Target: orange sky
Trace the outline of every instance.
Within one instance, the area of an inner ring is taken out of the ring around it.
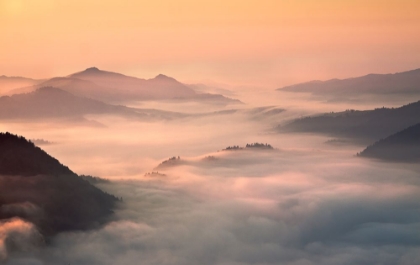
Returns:
[[[157,1],[131,0],[112,1],[108,0],[0,0],[0,75],[16,75],[40,78],[67,74],[92,66],[146,78],[162,73],[175,77],[182,81],[211,80],[232,83],[261,84],[275,88],[279,86],[307,80],[354,76],[372,72],[385,73],[420,68],[420,1],[414,0],[247,0],[164,0]]]

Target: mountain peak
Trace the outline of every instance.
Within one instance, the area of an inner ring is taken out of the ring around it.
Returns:
[[[172,80],[174,79],[163,74],[160,74],[156,76],[155,79],[162,80]]]
[[[117,73],[101,70],[96,67],[89,67],[82,71],[72,74],[66,77],[77,78],[79,78],[84,79],[82,78],[87,78],[90,76],[98,77],[99,76],[124,76],[124,75]]]
[[[89,68],[88,68],[84,71],[87,72],[99,72],[100,70],[96,67],[91,67]]]

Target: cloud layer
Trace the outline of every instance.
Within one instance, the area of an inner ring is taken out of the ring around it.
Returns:
[[[274,119],[280,122],[299,113],[287,110],[267,119],[255,119],[248,111],[228,115],[159,123],[129,123],[114,119],[101,118],[106,128],[74,127],[72,131],[41,124],[4,124],[0,126],[14,129],[30,138],[42,138],[57,144],[45,146],[47,151],[78,173],[93,174],[112,179],[111,183],[99,184],[102,189],[123,199],[123,206],[116,210],[116,220],[94,231],[63,233],[55,237],[44,247],[34,250],[15,252],[3,247],[8,250],[7,264],[70,264],[93,265],[100,264],[219,265],[271,264],[310,265],[388,264],[417,265],[420,261],[420,183],[418,166],[412,165],[382,163],[355,157],[361,146],[348,145],[332,146],[324,143],[328,138],[311,135],[271,134],[270,129]],[[3,243],[16,234],[27,239],[34,227],[22,220],[13,220],[19,225],[17,230],[8,223],[2,223]],[[219,151],[228,146],[241,145],[255,142],[270,143],[276,150]],[[180,155],[182,164],[158,169],[162,175],[144,176],[169,157]]]
[[[151,177],[140,180],[115,181],[111,184],[103,184],[102,188],[124,199],[125,205],[116,212],[117,220],[96,231],[61,234],[41,253],[36,264],[53,264],[64,261],[71,264],[171,264],[376,264],[417,264],[420,258],[420,213],[420,181],[415,173],[401,166],[381,164],[353,157],[341,156],[334,153],[311,154],[276,150],[272,151],[237,151],[213,153],[219,160],[216,165],[210,166],[198,158],[188,158],[191,164],[165,169],[166,177]],[[9,264],[19,264],[19,259],[11,260]]]

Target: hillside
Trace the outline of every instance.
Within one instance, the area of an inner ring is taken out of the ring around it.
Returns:
[[[0,95],[6,94],[15,89],[23,87],[32,86],[33,86],[43,81],[41,80],[37,80],[29,78],[19,77],[10,77],[6,76],[2,75],[4,76],[0,76]]]
[[[287,124],[278,126],[277,129],[280,132],[295,132],[318,133],[336,137],[346,138],[365,143],[368,143],[388,136],[412,125],[420,122],[420,101],[397,108],[381,108],[373,110],[360,111],[352,110],[336,113],[329,113],[316,116],[306,117],[294,120]]]
[[[0,119],[35,119],[58,118],[73,118],[82,117],[89,114],[102,114],[122,116],[126,118],[146,120],[153,119],[169,119],[178,115],[174,113],[148,109],[138,109],[108,104],[97,100],[76,96],[61,89],[50,87],[42,87],[33,92],[0,97]]]
[[[0,175],[19,175],[23,176],[38,175],[44,174],[45,175],[70,174],[74,174],[69,168],[59,163],[59,161],[49,155],[31,142],[26,140],[25,138],[16,136],[9,133],[0,133]]]
[[[97,67],[92,67],[80,72],[67,76],[71,78],[75,78],[91,82],[102,87],[111,88],[117,91],[120,96],[119,100],[125,100],[127,96],[131,96],[131,100],[136,99],[160,99],[183,98],[193,97],[196,94],[194,90],[172,78],[163,75],[159,75],[151,79],[143,79],[132,77],[117,73],[99,70]]]
[[[406,162],[420,162],[420,123],[419,123],[390,136],[384,139],[379,140],[372,145],[368,147],[363,151],[359,155],[363,157],[375,158],[389,161]]]
[[[342,100],[346,100],[358,98],[362,99],[368,95],[383,97],[395,98],[395,96],[420,96],[420,69],[392,74],[370,74],[365,76],[345,79],[335,79],[324,81],[313,81],[279,88],[278,91],[301,92],[310,93],[315,96],[319,96],[327,99]]]
[[[215,104],[235,104],[242,103],[238,100],[232,99],[219,94],[213,94],[206,92],[197,92],[189,86],[182,83],[171,77],[160,74],[153,78],[149,79],[144,79],[128,76],[118,73],[100,70],[94,66],[83,71],[72,74],[65,77],[55,77],[39,83],[14,89],[10,94],[28,93],[36,90],[42,87],[56,87],[73,94],[77,96],[89,98],[111,103],[151,100],[169,100],[194,101]]]
[[[108,101],[112,101],[117,95],[118,90],[114,90],[109,88],[100,86],[92,82],[80,79],[75,78],[63,77],[56,77],[32,86],[22,87],[13,90],[10,94],[16,94],[29,93],[43,87],[53,87],[58,88],[65,91],[77,96],[89,98],[107,102]]]
[[[16,217],[22,218],[35,224],[42,234],[47,237],[63,231],[88,229],[97,227],[105,222],[111,217],[112,211],[118,201],[116,197],[105,193],[81,178],[57,160],[24,138],[8,133],[0,133],[0,219],[6,219]]]

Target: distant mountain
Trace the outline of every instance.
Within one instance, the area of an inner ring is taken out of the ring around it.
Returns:
[[[179,101],[185,100],[186,101],[195,101],[203,103],[218,105],[240,104],[244,104],[240,100],[236,99],[229,98],[222,95],[217,94],[205,93],[199,93],[194,96],[195,97],[187,98],[174,98],[174,100]]]
[[[278,132],[295,132],[318,133],[340,138],[345,138],[364,143],[375,141],[388,136],[412,125],[420,122],[420,101],[397,108],[383,108],[364,111],[348,110],[344,112],[323,114],[322,115],[306,117],[294,120],[286,124],[277,126]]]
[[[390,136],[384,139],[378,141],[364,150],[359,155],[363,157],[367,157],[374,158],[391,161],[404,162],[420,162],[420,123],[419,123]]]
[[[31,86],[21,87],[12,91],[11,94],[26,93],[31,92],[39,88],[49,86],[59,88],[78,96],[90,98],[110,103],[120,102],[150,100],[183,100],[196,101],[214,104],[236,104],[241,102],[237,100],[224,97],[223,95],[197,92],[195,90],[173,78],[161,74],[151,79],[144,79],[128,76],[118,73],[100,70],[94,66],[83,71],[72,74],[66,77],[56,77]]]
[[[161,74],[152,79],[143,79],[132,77],[117,73],[99,70],[98,68],[92,67],[80,72],[67,76],[70,78],[75,78],[91,82],[101,87],[106,88],[105,93],[111,88],[119,93],[113,93],[113,96],[119,95],[119,97],[114,100],[128,100],[162,99],[183,98],[189,98],[195,96],[195,91],[187,86],[174,79]]]
[[[118,199],[111,195],[105,193],[81,178],[68,168],[26,139],[9,133],[0,133],[0,220],[18,217],[34,223],[43,235],[50,236],[62,231],[90,229],[102,224],[110,217]]]
[[[339,80],[341,79],[334,79],[326,81],[314,81],[288,86],[278,89],[279,91],[300,92],[310,93],[315,96],[320,96],[331,99],[340,100],[346,100],[360,98],[364,96],[369,95],[391,98],[397,96],[420,96],[420,69],[415,70],[392,74],[370,74],[365,76]]]
[[[223,85],[210,85],[199,83],[195,84],[189,84],[187,85],[198,93],[207,93],[222,94],[226,96],[235,96],[235,93],[232,91],[228,89],[222,88]]]
[[[16,94],[29,93],[43,87],[52,87],[59,88],[74,95],[104,101],[108,101],[114,97],[117,97],[117,90],[112,89],[105,87],[100,86],[92,82],[80,79],[75,78],[63,77],[57,77],[45,81],[40,83],[33,86],[23,87],[14,90],[9,94]]]
[[[116,115],[128,118],[147,120],[155,118],[159,119],[164,118],[170,118],[177,115],[175,113],[153,110],[144,110],[108,104],[100,101],[76,96],[61,89],[50,87],[42,87],[33,92],[0,97],[0,119],[34,119],[57,118],[69,118],[82,117],[89,114],[101,114]]]
[[[28,78],[20,77],[10,77],[6,76],[2,75],[4,76],[0,76],[0,95],[9,93],[11,91],[15,89],[23,87],[32,86],[42,82],[42,80],[37,80]]]
[[[34,144],[38,146],[41,145],[47,145],[56,144],[53,142],[51,142],[44,139],[30,139],[30,141],[34,143]]]
[[[271,119],[274,121],[278,118],[277,116],[282,114],[286,111],[284,108],[280,108],[275,106],[266,106],[262,107],[257,107],[246,111],[246,113],[250,116],[252,120],[256,120],[258,121],[267,119]]]

